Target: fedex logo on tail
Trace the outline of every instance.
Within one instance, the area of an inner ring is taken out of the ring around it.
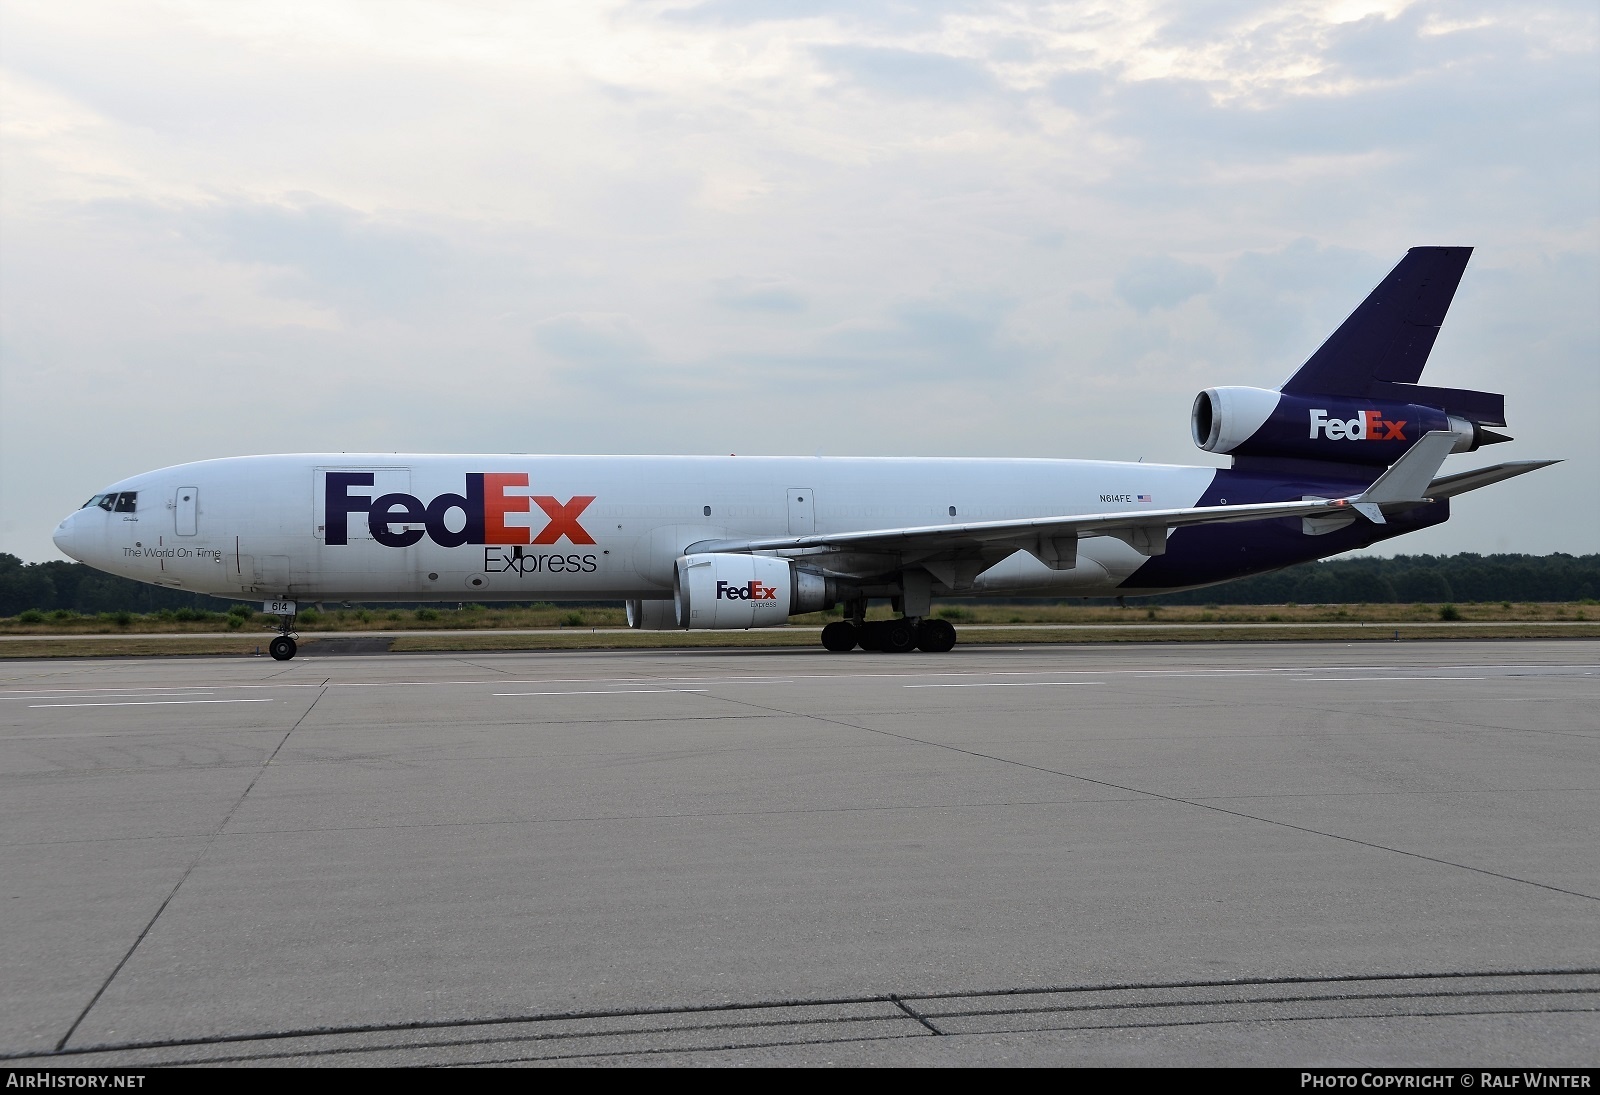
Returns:
[[[563,538],[574,544],[591,545],[596,542],[577,519],[594,500],[594,496],[574,496],[563,504],[554,497],[506,493],[508,488],[529,486],[527,473],[467,473],[464,494],[444,493],[427,502],[403,492],[373,496],[351,493],[352,488],[374,486],[373,472],[329,472],[325,475],[325,542],[329,545],[348,545],[348,520],[351,514],[365,514],[369,534],[377,543],[391,547],[409,547],[426,536],[440,546],[483,545],[553,545]],[[506,524],[507,515],[530,512],[536,504],[549,521],[537,534],[527,526]]]
[[[1385,420],[1379,410],[1363,410],[1353,419],[1330,418],[1326,409],[1311,409],[1309,413],[1310,427],[1309,437],[1314,440],[1320,436],[1330,440],[1403,441],[1407,439],[1404,430],[1406,420]]]
[[[778,591],[776,587],[766,585],[758,580],[752,580],[746,584],[736,585],[719,580],[716,585],[716,598],[732,600],[776,600]]]

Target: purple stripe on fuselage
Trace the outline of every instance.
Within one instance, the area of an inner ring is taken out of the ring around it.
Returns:
[[[1170,535],[1166,554],[1152,557],[1118,587],[1124,590],[1146,592],[1191,588],[1227,581],[1345,552],[1444,522],[1449,516],[1449,501],[1444,499],[1405,512],[1388,515],[1385,526],[1358,517],[1351,525],[1317,537],[1304,534],[1300,517],[1240,523],[1193,526],[1176,529]],[[1315,478],[1264,471],[1219,470],[1196,506],[1294,501],[1306,496],[1336,498],[1358,494],[1371,483],[1368,478]]]

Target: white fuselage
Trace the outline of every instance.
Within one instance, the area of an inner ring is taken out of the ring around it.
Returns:
[[[87,506],[60,523],[55,540],[66,553],[108,572],[179,589],[232,597],[295,597],[311,600],[590,600],[671,597],[674,561],[690,543],[729,538],[822,533],[1194,505],[1214,479],[1214,468],[1065,460],[347,454],[308,454],[217,459],[175,466],[125,479],[107,492],[138,492],[133,508]],[[1147,559],[1117,538],[1084,538],[1077,567],[1053,571],[1022,551],[978,575],[968,594],[1106,595]],[[473,475],[491,512],[474,531]],[[391,496],[375,527],[367,512],[380,496]]]

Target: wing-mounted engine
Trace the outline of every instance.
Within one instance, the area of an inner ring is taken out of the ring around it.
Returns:
[[[698,553],[678,558],[673,582],[676,626],[686,629],[743,629],[782,625],[792,616],[831,608],[839,598],[835,580],[797,566],[790,560],[768,556],[731,553]]]
[[[1378,466],[1390,466],[1426,433],[1447,432],[1457,438],[1451,452],[1466,452],[1508,439],[1468,419],[1435,407],[1361,397],[1294,394],[1249,387],[1208,388],[1195,398],[1190,426],[1196,444],[1205,451],[1236,456],[1288,457]]]
[[[625,602],[626,620],[629,628],[644,630],[678,630],[675,603],[669,600],[651,600],[631,599]]]

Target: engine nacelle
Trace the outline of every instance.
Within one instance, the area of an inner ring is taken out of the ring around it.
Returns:
[[[631,599],[625,602],[627,624],[630,628],[645,630],[678,630],[675,602],[669,600],[649,600]]]
[[[832,582],[821,575],[797,568],[791,561],[775,557],[725,553],[701,553],[679,557],[673,582],[676,626],[686,629],[746,629],[784,624],[791,615],[823,610],[832,606],[836,598]]]
[[[1382,401],[1363,397],[1298,395],[1247,387],[1221,387],[1204,390],[1195,398],[1191,424],[1194,442],[1205,451],[1242,456],[1276,456],[1390,466],[1427,432],[1448,431],[1458,436],[1453,452],[1466,452],[1504,438],[1491,434],[1465,419],[1431,407]]]

